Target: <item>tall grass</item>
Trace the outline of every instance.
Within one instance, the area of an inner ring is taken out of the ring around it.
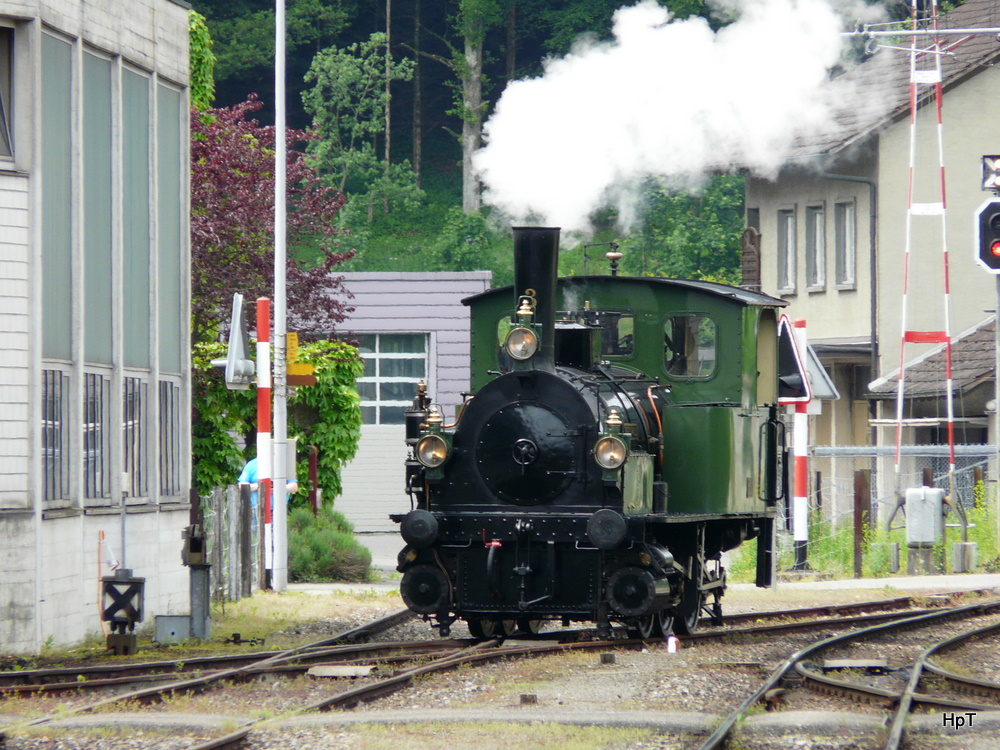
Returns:
[[[834,578],[851,578],[854,572],[854,533],[852,520],[842,517],[837,524],[813,514],[809,526],[808,563],[811,569]],[[966,509],[968,524],[968,541],[977,543],[977,572],[1000,572],[1000,541],[998,537],[998,503],[995,493],[992,497],[980,482],[975,488],[973,507]],[[862,577],[885,577],[891,575],[892,543],[899,543],[901,569],[906,570],[906,528],[887,529],[883,519],[876,526],[867,528],[862,545]],[[734,582],[753,582],[755,578],[757,539],[744,544],[728,556],[728,578]],[[957,513],[949,512],[946,519],[945,539],[935,545],[934,556],[937,560],[945,559],[946,571],[952,572],[952,543],[963,541]],[[778,539],[778,570],[789,570],[794,562],[794,546],[787,534],[780,533]],[[894,521],[895,525],[904,526],[903,516],[899,514]]]

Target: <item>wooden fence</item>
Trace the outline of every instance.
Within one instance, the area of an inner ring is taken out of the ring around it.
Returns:
[[[207,496],[201,498],[203,518],[207,542],[208,560],[211,564],[210,583],[212,601],[236,601],[249,596],[260,587],[260,530],[250,503],[249,487],[244,486],[243,491],[236,484],[223,488],[217,487]]]

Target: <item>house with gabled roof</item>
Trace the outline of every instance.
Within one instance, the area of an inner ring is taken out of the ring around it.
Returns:
[[[942,36],[942,136],[945,170],[939,169],[937,117],[933,86],[916,86],[918,107],[911,129],[916,135],[912,189],[910,194],[910,43],[883,44],[866,61],[827,84],[836,102],[836,115],[823,132],[801,140],[774,178],[748,176],[746,186],[747,231],[744,236],[744,283],[789,301],[788,315],[808,321],[809,340],[844,398],[824,406],[826,412],[813,418],[812,443],[834,446],[894,443],[894,432],[886,423],[896,414],[893,402],[868,386],[899,370],[901,350],[905,362],[925,360],[935,344],[909,344],[901,348],[903,277],[908,208],[941,202],[941,174],[946,193],[943,234],[941,214],[913,215],[908,286],[907,330],[943,330],[945,291],[942,237],[946,238],[950,269],[950,331],[953,338],[982,324],[997,305],[996,279],[976,264],[973,214],[988,195],[982,192],[982,155],[1000,153],[1000,70],[992,66],[1000,59],[1000,41],[992,34],[961,33]],[[940,18],[941,30],[1000,27],[1000,8],[986,0],[972,0]],[[906,414],[931,410],[940,415],[939,396],[918,392],[907,396]],[[938,440],[938,426],[926,422],[905,427],[905,443]],[[994,439],[981,431],[958,438],[985,443]],[[986,413],[959,415],[982,422]],[[928,48],[932,40],[922,37],[918,46]],[[967,402],[961,408],[986,408]]]
[[[995,316],[991,316],[984,321],[952,338],[950,376],[955,404],[957,441],[964,443],[986,443],[989,426],[988,414],[995,412],[995,339],[996,335]],[[939,344],[907,364],[903,391],[908,401],[907,416],[914,420],[927,420],[927,434],[917,434],[918,442],[928,443],[937,441],[936,424],[940,414],[940,404],[946,394],[947,363],[944,344]],[[899,389],[899,367],[872,382],[869,387],[870,399],[895,403]]]

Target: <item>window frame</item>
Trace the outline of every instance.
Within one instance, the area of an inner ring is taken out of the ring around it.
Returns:
[[[834,207],[834,222],[835,288],[839,290],[856,290],[857,283],[857,201],[854,197],[849,199],[835,202]],[[847,216],[851,218],[847,228]],[[843,221],[840,214],[844,216]]]
[[[162,376],[158,383],[159,435],[159,501],[182,500],[182,460],[181,456],[182,430],[182,384],[179,378]]]
[[[805,205],[805,236],[806,288],[807,292],[816,292],[825,291],[826,287],[826,213],[824,201]]]
[[[721,338],[721,328],[716,319],[709,312],[689,310],[668,315],[663,319],[662,328],[664,336],[664,351],[662,363],[663,371],[670,380],[677,382],[705,382],[713,379],[718,375],[720,368],[720,353],[722,345]],[[713,328],[713,344],[714,358],[711,370],[704,374],[694,375],[671,373],[669,361],[670,354],[674,351],[672,347],[666,343],[667,327],[671,321],[678,318],[697,318],[711,323]]]
[[[150,385],[149,374],[145,372],[137,373],[125,371],[122,384],[121,461],[123,475],[121,488],[130,502],[140,502],[148,499],[150,495],[150,425],[152,404],[150,400]]]
[[[363,425],[404,425],[402,417],[397,421],[383,421],[383,408],[400,409],[404,410],[412,404],[412,396],[408,399],[383,399],[381,386],[385,384],[400,383],[412,383],[416,393],[416,383],[422,380],[428,383],[430,370],[430,353],[431,347],[430,334],[423,332],[391,331],[393,332],[369,332],[354,334],[361,340],[369,336],[374,337],[374,352],[360,352],[361,359],[374,362],[374,374],[358,377],[357,382]],[[382,362],[393,360],[417,360],[422,359],[424,365],[423,376],[383,376],[381,372]],[[393,336],[419,336],[423,342],[423,352],[382,352],[382,343],[384,338]],[[362,394],[361,386],[365,384],[374,384],[374,398],[367,398]],[[366,416],[366,409],[374,409],[375,419],[369,422]]]
[[[72,458],[74,446],[70,405],[73,394],[70,368],[47,363],[42,371],[42,383],[40,392],[41,408],[42,493],[45,510],[72,507]]]
[[[88,369],[83,372],[83,393],[84,401],[82,431],[84,502],[87,507],[111,504],[113,463],[112,442],[112,389],[113,375],[110,370]]]
[[[778,208],[776,215],[776,228],[777,268],[776,287],[779,294],[787,295],[796,294],[797,266],[797,207],[793,205]]]

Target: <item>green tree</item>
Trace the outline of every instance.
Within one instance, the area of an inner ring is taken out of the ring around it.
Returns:
[[[660,182],[649,183],[646,195],[641,228],[622,243],[623,269],[627,273],[682,278],[708,279],[739,284],[740,254],[739,238],[744,228],[743,208],[744,182],[742,175],[721,175],[712,178],[700,189],[694,192]]]
[[[275,4],[273,0],[193,0],[194,8],[204,14],[216,41],[215,52],[218,57],[216,79],[222,106],[230,106],[246,99],[249,94],[255,93],[268,103],[273,102],[274,84],[275,31]],[[286,49],[289,121],[292,126],[301,128],[304,121],[299,98],[303,85],[303,76],[316,51],[335,43],[353,18],[359,14],[358,0],[286,0]]]
[[[631,4],[617,0],[564,0],[554,3],[544,3],[544,7],[539,12],[541,24],[550,30],[543,47],[550,54],[563,55],[569,52],[576,41],[581,35],[590,35],[602,39],[609,38],[613,13],[623,6]],[[695,15],[708,18],[710,14],[707,4],[702,0],[657,0],[659,4],[668,8],[675,17],[683,19]]]
[[[482,131],[488,105],[483,96],[483,73],[486,33],[503,19],[502,6],[498,0],[459,0],[456,24],[463,41],[463,54],[453,54],[453,66],[458,75],[460,87],[460,102],[456,110],[462,122],[461,142],[462,150],[462,210],[467,213],[477,213],[481,207],[481,188],[480,181],[473,167],[473,156],[482,146]]]
[[[387,60],[385,55],[386,35],[374,32],[368,40],[350,45],[344,49],[330,47],[316,54],[305,81],[312,85],[303,95],[303,102],[313,121],[316,137],[308,149],[313,162],[329,184],[348,196],[354,210],[363,205],[370,221],[376,202],[412,202],[420,198],[409,163],[388,164],[376,148],[376,138],[385,132],[386,112],[390,102],[386,80],[410,80],[414,63],[409,59]]]

